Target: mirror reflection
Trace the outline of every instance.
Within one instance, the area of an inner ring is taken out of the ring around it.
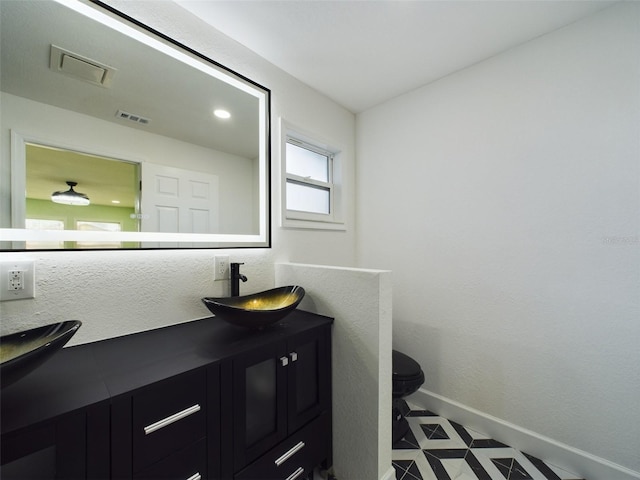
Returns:
[[[52,0],[32,2],[2,0],[1,97],[2,171],[11,171],[11,181],[3,177],[0,231],[3,249],[117,248],[268,246],[268,90],[149,33],[93,5],[71,2],[73,9]],[[61,203],[59,198],[75,194],[76,201]]]
[[[85,230],[117,232],[124,231],[136,232],[141,228],[138,216],[139,190],[136,185],[139,181],[139,164],[84,154],[68,150],[33,144],[26,144],[26,195],[25,228],[32,230]],[[31,240],[26,242],[26,249],[95,248],[133,248],[138,246],[134,243],[95,241],[97,242],[45,241]],[[87,194],[87,184],[91,195]],[[67,179],[62,183],[61,178]]]

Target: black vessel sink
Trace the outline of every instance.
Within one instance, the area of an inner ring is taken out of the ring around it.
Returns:
[[[286,286],[268,290],[258,293],[244,296],[226,297],[217,298],[209,297],[202,298],[203,302],[216,318],[220,318],[232,324],[253,329],[261,328],[276,323],[297,307],[305,294],[305,290],[299,286]]]
[[[6,387],[20,379],[41,365],[62,348],[81,326],[81,321],[71,320],[48,325],[0,337],[0,380],[2,388]]]

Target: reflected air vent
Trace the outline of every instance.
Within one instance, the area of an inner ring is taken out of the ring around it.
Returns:
[[[107,88],[109,88],[117,70],[113,68],[98,62],[63,49],[51,44],[50,59],[50,69],[84,81]]]
[[[148,124],[152,121],[151,120],[142,116],[133,114],[120,110],[119,109],[116,113],[117,118],[129,120],[140,124],[144,124],[144,125]]]

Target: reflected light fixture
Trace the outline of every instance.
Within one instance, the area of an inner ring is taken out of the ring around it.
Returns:
[[[231,116],[230,112],[226,111],[228,110],[221,109],[217,109],[215,110],[214,111],[214,115],[219,118],[222,119],[229,119]]]
[[[77,192],[73,189],[77,184],[77,182],[70,181],[66,181],[66,184],[70,187],[69,190],[63,191],[59,191],[52,193],[51,200],[55,203],[63,204],[67,205],[86,206],[90,204],[90,200],[88,196],[83,193]]]

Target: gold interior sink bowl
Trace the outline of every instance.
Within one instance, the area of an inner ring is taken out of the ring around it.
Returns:
[[[259,329],[278,322],[298,306],[305,294],[305,290],[299,286],[284,286],[244,296],[214,298],[210,297],[201,298],[203,302],[216,318],[220,318],[232,324],[252,329]]]
[[[34,370],[45,362],[65,345],[81,326],[81,321],[70,320],[44,326],[0,337],[0,380],[2,388],[9,386]]]

